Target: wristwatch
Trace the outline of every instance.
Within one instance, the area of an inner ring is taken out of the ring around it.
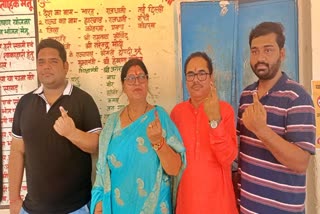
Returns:
[[[218,120],[213,120],[209,121],[209,124],[212,129],[218,128],[217,127],[219,124],[221,120],[222,119]]]

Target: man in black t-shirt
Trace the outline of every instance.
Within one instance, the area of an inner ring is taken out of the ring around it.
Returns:
[[[41,41],[37,48],[37,72],[41,87],[23,96],[16,107],[12,129],[12,141],[9,162],[9,182],[10,214],[20,213],[41,214],[89,213],[87,205],[90,201],[91,193],[91,154],[97,152],[99,135],[101,128],[101,123],[98,109],[92,97],[84,91],[72,85],[66,78],[69,67],[64,46],[58,41],[51,39],[46,39]],[[23,202],[20,196],[20,191],[24,167],[26,171],[27,186],[28,192]]]

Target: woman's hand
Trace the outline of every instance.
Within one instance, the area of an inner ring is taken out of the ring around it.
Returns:
[[[102,201],[101,201],[97,203],[95,207],[94,214],[102,214]]]

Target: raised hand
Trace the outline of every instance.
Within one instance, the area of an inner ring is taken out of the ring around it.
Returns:
[[[159,118],[158,113],[155,109],[155,120],[151,121],[147,127],[147,135],[152,144],[153,145],[161,143],[162,139],[162,127]]]
[[[260,102],[257,93],[253,93],[253,103],[247,107],[244,111],[242,115],[242,119],[243,123],[246,127],[246,128],[254,133],[260,129],[261,128],[266,126],[267,125],[266,121],[267,115],[267,113],[263,105]]]
[[[209,120],[219,120],[221,119],[220,110],[219,99],[216,88],[213,84],[213,82],[211,82],[210,85],[211,90],[208,96],[204,102],[204,110]]]
[[[58,134],[62,136],[67,137],[73,134],[76,128],[73,119],[70,117],[69,117],[67,113],[69,113],[61,106],[59,107],[61,114],[61,116],[56,120],[54,125],[53,127]]]

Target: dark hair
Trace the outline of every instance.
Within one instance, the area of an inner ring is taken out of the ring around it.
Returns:
[[[124,83],[124,79],[127,75],[129,69],[133,66],[138,66],[142,69],[144,73],[147,77],[148,80],[148,71],[145,65],[142,60],[141,60],[137,58],[133,58],[129,60],[123,65],[121,72],[121,82]]]
[[[207,63],[208,71],[209,69],[209,74],[211,75],[213,71],[212,61],[210,57],[204,52],[193,52],[195,53],[191,53],[186,60],[184,66],[184,72],[186,75],[186,68],[190,60],[194,58],[199,57],[203,58]]]
[[[251,30],[249,38],[249,44],[251,48],[251,46],[252,40],[255,38],[266,35],[271,33],[275,33],[276,35],[276,41],[280,49],[282,49],[283,48],[285,43],[284,28],[282,24],[281,23],[273,22],[262,22],[253,29]]]
[[[56,49],[59,53],[59,55],[63,62],[65,62],[67,61],[67,57],[66,50],[63,44],[62,45],[59,41],[49,38],[41,40],[37,47],[37,50],[36,54],[38,59],[38,55],[41,49],[47,48],[51,48]]]

